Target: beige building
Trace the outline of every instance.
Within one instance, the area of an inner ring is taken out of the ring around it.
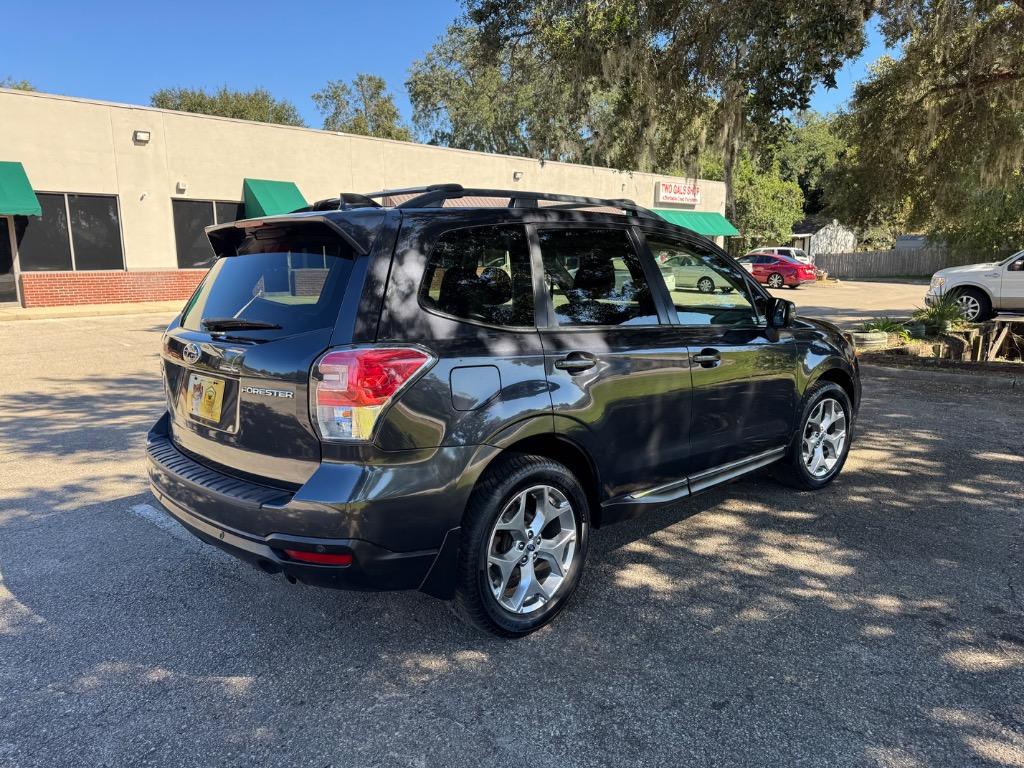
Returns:
[[[0,89],[0,301],[20,301],[24,306],[105,301],[136,301],[187,296],[203,273],[211,254],[202,237],[203,226],[257,214],[286,212],[269,207],[334,197],[341,193],[452,182],[471,187],[532,190],[607,198],[628,198],[661,211],[672,220],[713,237],[734,233],[723,217],[725,192],[723,183],[536,160],[44,94]]]

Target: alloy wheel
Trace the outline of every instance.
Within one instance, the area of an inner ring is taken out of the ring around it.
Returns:
[[[832,398],[825,398],[814,407],[804,427],[801,444],[801,451],[804,464],[810,474],[817,479],[823,478],[830,474],[843,456],[847,434],[847,421],[845,412],[839,402]]]
[[[768,279],[768,285],[773,288],[781,288],[784,284],[784,280],[781,275],[775,273],[770,275]]]
[[[501,607],[515,614],[529,614],[541,608],[555,598],[565,583],[577,551],[577,520],[575,511],[565,494],[552,486],[537,485],[520,492],[503,509],[492,530],[487,549],[487,578],[493,597]]]
[[[698,290],[702,293],[712,293],[715,288],[713,280],[708,277],[702,277],[697,284]]]
[[[957,302],[965,319],[972,322],[977,319],[981,312],[981,303],[973,294],[965,293],[957,297]]]

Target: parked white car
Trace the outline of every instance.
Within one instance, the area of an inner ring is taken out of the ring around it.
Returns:
[[[715,271],[706,266],[697,256],[681,253],[669,257],[659,262],[659,267],[662,272],[670,291],[696,290],[701,293],[709,294],[718,291],[727,293],[732,291],[732,285],[723,277]]]
[[[925,297],[925,303],[931,305],[942,295],[955,295],[967,321],[985,321],[998,311],[1024,312],[1024,251],[1021,251],[1000,262],[977,264],[943,269],[934,274]]]
[[[793,247],[773,246],[766,246],[753,249],[746,254],[748,256],[754,254],[770,254],[775,255],[788,256],[804,264],[814,264],[814,259],[807,252],[800,248]]]

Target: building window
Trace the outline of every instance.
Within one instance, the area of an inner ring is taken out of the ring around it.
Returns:
[[[41,217],[16,216],[15,223],[20,271],[73,270],[65,198],[64,194],[50,194],[36,193],[42,212]]]
[[[68,194],[68,204],[75,270],[118,270],[124,268],[124,262],[118,206],[116,197]]]
[[[182,268],[207,268],[213,263],[215,256],[205,232],[207,226],[232,222],[244,218],[244,203],[227,201],[172,199],[172,211],[178,266]]]
[[[15,216],[15,229],[20,271],[119,270],[124,268],[124,262],[118,201],[116,196],[86,195],[71,193],[36,193],[42,212],[41,218]]]
[[[0,216],[0,303],[17,301],[18,296],[14,268],[13,251],[11,246],[9,218],[5,216]]]

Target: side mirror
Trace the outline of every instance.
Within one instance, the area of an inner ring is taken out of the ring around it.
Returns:
[[[796,307],[793,302],[779,298],[773,298],[770,302],[768,308],[768,323],[770,327],[779,328],[789,327],[792,323],[795,317],[796,311]]]

